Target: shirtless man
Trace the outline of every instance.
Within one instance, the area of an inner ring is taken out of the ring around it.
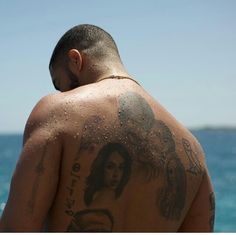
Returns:
[[[88,25],[79,25],[69,30],[60,40],[54,50],[49,66],[53,84],[61,93],[49,95],[41,99],[32,111],[25,128],[23,149],[12,179],[9,197],[0,222],[0,231],[74,231],[155,232],[168,232],[181,231],[204,232],[212,231],[214,222],[214,193],[201,146],[188,130],[184,127],[140,86],[127,72],[122,63],[115,43],[109,34],[96,26]]]

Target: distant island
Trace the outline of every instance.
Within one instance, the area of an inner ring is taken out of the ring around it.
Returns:
[[[233,131],[236,131],[236,126],[203,126],[201,127],[193,127],[187,128],[191,131],[231,131],[229,132]]]

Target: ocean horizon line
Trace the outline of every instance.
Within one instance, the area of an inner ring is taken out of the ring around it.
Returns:
[[[186,126],[187,129],[191,131],[236,131],[236,125],[218,125],[200,125],[198,126]],[[21,136],[23,135],[23,131],[0,131],[0,136],[15,135]]]

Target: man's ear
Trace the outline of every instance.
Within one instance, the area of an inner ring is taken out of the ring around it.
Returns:
[[[70,63],[72,66],[72,67],[76,68],[77,72],[79,71],[80,72],[82,70],[83,60],[81,52],[80,52],[76,49],[70,49],[68,52],[69,65]]]

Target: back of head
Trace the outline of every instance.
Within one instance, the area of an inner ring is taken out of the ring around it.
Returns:
[[[91,58],[99,60],[107,59],[112,60],[120,60],[119,53],[115,42],[109,33],[98,27],[93,25],[85,24],[81,24],[83,25],[78,25],[72,28],[65,33],[58,42],[53,52],[50,62],[49,66],[50,68],[59,62],[65,62],[67,56],[67,52],[71,49],[77,49],[78,51],[86,53]]]

